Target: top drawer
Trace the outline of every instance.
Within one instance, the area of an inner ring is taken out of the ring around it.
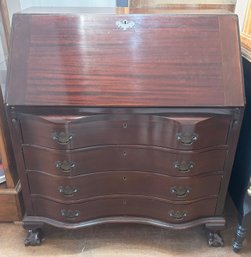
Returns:
[[[20,118],[20,122],[23,144],[37,145],[50,148],[61,149],[73,149],[101,145],[148,145],[185,150],[206,148],[207,147],[226,144],[229,127],[231,120],[231,116],[224,115],[206,116],[173,116],[143,115],[128,115],[124,114],[120,115],[114,114],[97,115],[77,117],[75,116],[37,116],[24,114]]]

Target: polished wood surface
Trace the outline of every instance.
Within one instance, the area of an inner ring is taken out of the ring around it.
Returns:
[[[130,14],[116,14],[116,8],[111,16],[108,9],[97,10],[98,14],[92,8],[92,13],[30,14],[15,15],[12,40],[13,48],[8,75],[7,106],[10,127],[19,173],[22,183],[27,215],[23,226],[31,230],[27,239],[28,244],[36,244],[35,238],[38,232],[33,230],[42,227],[44,223],[66,228],[73,228],[110,221],[117,222],[123,215],[127,221],[140,220],[149,224],[161,223],[168,227],[183,228],[203,223],[208,228],[214,231],[224,228],[225,222],[222,214],[243,112],[244,102],[240,66],[236,16],[226,14],[167,14],[163,11],[147,9],[139,16],[140,9],[130,10]],[[15,53],[21,43],[22,51]],[[128,29],[134,22],[135,28]],[[232,52],[232,59],[226,54]]]
[[[175,178],[149,172],[133,171],[113,171],[111,172],[93,173],[88,175],[72,177],[53,176],[40,172],[30,172],[27,174],[30,184],[31,195],[36,195],[64,203],[70,203],[72,202],[107,196],[127,194],[134,195],[141,195],[169,200],[185,201],[204,198],[210,196],[217,196],[221,180],[221,175],[211,175],[196,177],[191,177]]]
[[[224,145],[226,144],[231,118],[230,116],[217,115],[213,116],[169,116],[147,115],[122,115],[94,115],[77,119],[73,117],[72,120],[65,117],[65,121],[62,120],[54,122],[50,120],[50,117],[45,118],[32,115],[23,115],[20,118],[20,124],[22,131],[23,144],[36,145],[57,149],[72,149],[103,145],[147,145],[188,150],[199,149],[217,145]],[[62,144],[53,139],[55,135],[59,135],[62,133],[68,137],[72,137],[67,144]],[[192,138],[194,136],[198,137],[195,141],[190,143],[183,143],[184,140]],[[183,138],[178,141],[178,134]],[[206,136],[211,133],[210,137]]]
[[[92,14],[67,15],[57,14],[47,15],[41,14],[28,15],[18,14],[14,16],[11,61],[8,78],[7,103],[11,105],[29,105],[85,106],[170,106],[244,106],[243,97],[240,55],[238,41],[237,17],[233,15],[201,15],[197,16],[181,14],[179,15],[163,14],[164,10],[155,15],[145,14],[130,14],[124,15],[94,14],[100,10],[94,8]],[[124,30],[117,27],[116,23],[125,19],[135,22],[135,28]],[[138,13],[145,11],[136,9]]]
[[[123,145],[121,146],[107,146],[95,147],[87,149],[80,149],[66,152],[61,150],[57,150],[45,148],[26,146],[23,147],[23,153],[25,160],[25,169],[28,171],[42,171],[51,174],[63,176],[72,176],[108,171],[121,171],[139,170],[147,172],[152,172],[174,176],[193,176],[201,174],[214,173],[222,173],[224,169],[224,165],[227,152],[227,147],[215,147],[205,150],[206,149],[195,151],[180,151],[155,147],[139,146],[131,146]],[[75,166],[67,171],[60,170],[57,166],[58,161],[67,163],[72,162]],[[188,171],[185,166],[185,171],[180,170],[178,166],[182,164],[186,166],[190,164],[193,166]]]
[[[166,201],[154,200],[150,198],[137,196],[129,196],[125,195],[125,196],[106,198],[86,202],[79,204],[64,204],[64,205],[48,200],[40,198],[32,197],[32,201],[34,208],[34,214],[37,216],[42,216],[65,222],[72,223],[104,217],[121,216],[133,216],[157,219],[161,221],[176,223],[180,223],[193,220],[197,218],[207,217],[213,215],[216,203],[216,198],[212,197],[202,201],[197,201],[187,204],[186,203],[173,205]],[[61,210],[66,210],[79,211],[79,216],[72,219],[68,219],[61,214]],[[169,211],[173,211],[186,212],[186,216],[185,216],[179,220],[169,216]]]
[[[0,202],[1,200],[0,209],[0,221],[3,222],[9,222],[18,221],[22,220],[24,211],[20,203],[22,200],[21,191],[18,191],[18,193],[15,189],[11,189],[8,191],[4,193],[6,194],[2,194],[0,190]]]

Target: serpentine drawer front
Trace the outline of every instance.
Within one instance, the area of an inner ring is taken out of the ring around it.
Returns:
[[[25,245],[36,245],[41,243],[41,228],[45,224],[68,229],[79,228],[102,223],[131,222],[149,224],[176,229],[182,229],[203,224],[209,229],[209,244],[215,246],[222,245],[222,239],[215,233],[225,227],[223,209],[242,118],[244,105],[237,22],[235,15],[223,13],[178,14],[174,15],[162,10],[131,10],[123,15],[123,9],[78,9],[79,13],[36,13],[29,12],[17,14],[13,18],[12,45],[6,92],[6,107],[17,166],[21,181],[26,211],[23,223],[28,232]]]
[[[124,172],[113,171],[113,172],[92,173],[92,174],[70,178],[56,176],[52,176],[39,172],[32,172],[28,174],[30,185],[31,194],[38,195],[45,198],[50,198],[56,201],[70,201],[86,199],[96,197],[100,197],[104,195],[130,194],[135,195],[145,195],[150,197],[161,198],[169,200],[188,200],[202,198],[209,195],[217,197],[222,176],[218,175],[202,176],[193,178],[189,177],[175,178],[163,175],[136,171]],[[140,187],[138,185],[142,183]]]
[[[94,219],[98,219],[103,217],[120,216],[134,216],[143,217],[149,219],[159,220],[164,222],[177,223],[181,223],[193,220],[200,217],[207,217],[213,215],[216,205],[216,199],[212,198],[205,199],[201,201],[197,201],[188,203],[176,204],[175,205],[161,200],[154,200],[150,198],[135,196],[137,197],[129,196],[124,196],[124,197],[104,198],[80,203],[82,204],[63,204],[43,199],[32,197],[32,201],[35,215],[45,217],[59,221],[64,222],[77,223]]]
[[[35,145],[57,149],[75,149],[93,146],[108,145],[116,145],[120,144],[127,145],[148,145],[180,149],[199,149],[217,145],[225,145],[228,133],[231,117],[227,116],[182,116],[174,117],[151,115],[95,115],[77,119],[71,116],[65,123],[59,116],[54,122],[48,117],[39,117],[28,115],[24,115],[19,122],[22,130],[23,144]]]
[[[213,147],[196,151],[182,151],[164,148],[160,148],[151,146],[125,145],[111,145],[92,147],[83,149],[69,150],[65,151],[24,145],[22,149],[25,161],[25,169],[28,171],[43,171],[50,174],[65,176],[72,176],[84,174],[89,174],[94,172],[115,171],[138,171],[153,172],[173,176],[197,175],[205,173],[216,172],[222,173],[224,169],[224,164],[227,153],[227,146]]]

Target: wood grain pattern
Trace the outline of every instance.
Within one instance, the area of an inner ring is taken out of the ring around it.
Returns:
[[[172,201],[187,201],[212,196],[217,196],[221,180],[222,175],[211,175],[192,177],[174,178],[169,176],[139,171],[112,171],[110,172],[94,173],[87,175],[77,176],[73,178],[69,177],[54,176],[39,172],[30,172],[27,174],[30,185],[31,195],[35,195],[63,203],[71,203],[84,201],[100,197],[116,195],[123,195],[127,194],[134,195],[140,195],[165,199]],[[66,196],[61,192],[59,191],[59,187],[78,190],[70,196]],[[183,196],[179,196],[172,192],[173,187],[174,188],[183,192],[177,192],[184,195]]]
[[[146,14],[110,15],[97,14],[61,15],[54,14],[48,15],[29,15],[19,14],[14,17],[14,32],[13,43],[18,42],[19,46],[12,49],[11,62],[8,78],[7,104],[12,105],[103,106],[188,106],[243,106],[242,80],[238,56],[234,56],[230,67],[227,62],[228,58],[222,52],[222,39],[220,35],[220,29],[225,31],[228,41],[225,51],[238,53],[238,35],[233,27],[237,27],[236,17],[232,15],[225,15],[221,16],[228,22],[220,23],[222,18],[216,15],[203,15],[199,16],[189,15],[170,15],[160,13],[153,15]],[[135,28],[124,31],[116,26],[116,22],[125,19],[135,22]],[[232,97],[226,94],[225,88],[229,90]],[[16,68],[22,66],[22,72]],[[29,45],[29,53],[25,50]],[[228,73],[223,72],[227,69]]]
[[[143,115],[94,115],[77,119],[67,119],[63,117],[60,122],[55,122],[51,121],[47,118],[30,115],[23,115],[20,121],[22,133],[23,144],[35,145],[57,149],[74,149],[102,145],[147,145],[171,148],[183,150],[201,149],[207,147],[226,144],[227,137],[231,119],[231,117],[222,115],[208,116],[173,116]],[[53,140],[53,135],[63,133],[72,137],[68,144],[60,144],[55,140]],[[197,134],[198,139],[190,144],[184,144],[176,138],[179,134],[188,139]]]
[[[197,2],[199,1],[192,1],[191,3],[187,3],[187,1],[179,1],[161,0],[155,1],[157,0],[129,0],[129,6],[132,8],[155,8],[176,9],[174,10],[181,9],[185,10],[194,9],[223,9],[231,11],[234,11],[235,5],[232,1],[214,1],[213,3],[209,1],[200,1],[200,3]]]
[[[91,9],[80,13],[18,14],[14,19],[12,42],[13,46],[8,75],[7,106],[9,121],[18,169],[22,182],[27,214],[24,225],[27,229],[40,228],[45,223],[66,228],[76,228],[108,221],[118,221],[123,215],[129,221],[137,221],[177,228],[183,228],[193,225],[204,224],[213,230],[224,228],[225,221],[222,214],[233,159],[239,132],[244,102],[241,74],[236,16],[224,13],[205,14],[205,10],[199,14],[168,14],[167,10],[149,9]],[[194,161],[190,158],[195,158],[195,173],[175,175],[174,161]],[[58,173],[56,161],[77,161],[68,175]],[[182,192],[183,187],[193,187],[186,199],[180,200],[169,190],[175,186]],[[135,28],[124,30],[118,27],[115,22],[125,19],[135,22]],[[73,190],[73,199],[64,199],[60,185],[69,193],[75,185],[79,191]],[[234,52],[232,61],[227,55],[230,51]],[[18,44],[23,47],[23,52],[18,49]]]
[[[123,216],[119,216],[105,217],[97,219],[82,222],[74,223],[62,222],[52,219],[44,217],[38,216],[40,217],[34,216],[25,216],[23,220],[25,229],[41,229],[46,225],[50,225],[58,228],[62,228],[70,230],[90,227],[91,226],[105,224],[115,224],[119,223],[121,224],[125,223],[150,225],[157,226],[164,229],[171,229],[182,230],[187,229],[192,227],[206,224],[209,228],[211,224],[214,227],[218,226],[219,229],[223,229],[226,225],[226,220],[222,217],[215,217],[199,218],[191,221],[180,223],[165,222],[155,219],[141,217]]]
[[[209,198],[205,200],[187,204],[171,204],[165,201],[155,200],[150,198],[135,196],[128,196],[126,195],[117,197],[107,198],[91,201],[79,204],[62,204],[40,198],[33,197],[32,200],[34,208],[34,214],[37,216],[41,216],[64,222],[73,223],[90,220],[103,217],[122,216],[133,216],[157,219],[161,221],[176,223],[181,223],[199,218],[212,216],[214,212],[216,200],[215,198]],[[70,210],[80,210],[80,215],[75,219],[67,219],[61,215],[61,209]],[[175,220],[174,218],[170,217],[168,213],[170,210],[181,211],[186,211],[188,215],[181,220]]]
[[[84,174],[95,173],[107,171],[122,170],[138,170],[175,176],[193,176],[201,174],[217,172],[220,173],[224,170],[224,163],[227,152],[227,148],[215,148],[197,151],[181,151],[145,146],[125,146],[113,146],[95,147],[88,149],[84,149],[69,151],[54,150],[52,149],[27,146],[23,146],[23,153],[25,161],[25,167],[27,171],[42,171],[51,174],[63,176],[74,176]],[[62,161],[73,162],[76,166],[69,171],[64,172],[56,167],[57,161]],[[186,164],[193,163],[193,167],[191,171],[183,172],[174,167],[177,162],[179,164],[185,162]]]

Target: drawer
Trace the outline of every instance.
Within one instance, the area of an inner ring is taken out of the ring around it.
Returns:
[[[20,122],[24,144],[35,145],[57,149],[72,149],[103,145],[148,145],[187,150],[192,149],[199,149],[217,145],[225,145],[227,142],[227,137],[231,116],[224,115],[206,116],[169,116],[171,117],[152,115],[122,115],[95,115],[83,117],[60,117],[21,115]]]
[[[211,175],[191,177],[171,177],[164,175],[142,172],[108,172],[96,173],[72,178],[47,175],[39,172],[29,172],[28,176],[31,194],[35,195],[39,195],[59,201],[73,201],[108,195],[124,194],[149,196],[171,200],[190,200],[205,197],[211,195],[217,196],[220,187],[221,179],[221,175]]]
[[[210,198],[188,204],[172,204],[167,202],[154,199],[136,196],[125,196],[123,197],[106,197],[101,199],[89,201],[77,204],[62,204],[52,201],[37,197],[32,197],[32,202],[35,216],[41,216],[57,220],[62,222],[73,223],[81,222],[105,217],[124,216],[129,216],[149,218],[171,223],[180,223],[195,220],[193,219],[214,216],[217,199],[215,198]]]
[[[181,151],[167,150],[162,148],[127,146],[109,146],[85,149],[83,150],[62,150],[46,149],[29,146],[24,146],[23,149],[26,169],[29,170],[43,171],[52,174],[66,176],[71,176],[96,172],[109,171],[117,170],[118,171],[143,171],[160,173],[164,174],[168,174],[172,176],[184,176],[195,175],[203,173],[223,171],[225,159],[227,151],[223,149],[196,151]]]

